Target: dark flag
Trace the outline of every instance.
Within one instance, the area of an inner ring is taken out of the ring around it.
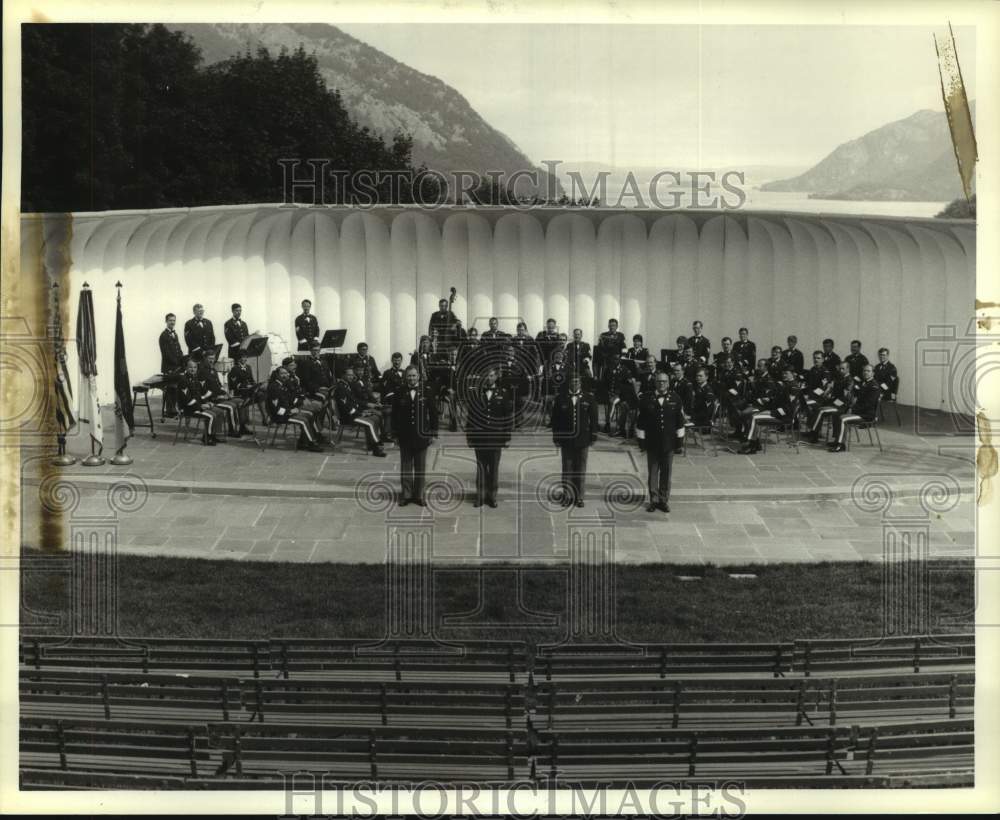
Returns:
[[[81,291],[78,309],[76,335],[80,372],[77,416],[81,425],[86,424],[92,442],[98,445],[99,451],[103,449],[103,430],[98,399],[96,359],[96,336],[94,318],[93,293],[85,283]]]
[[[115,393],[116,435],[116,450],[120,453],[131,436],[134,428],[134,411],[126,359],[121,302],[121,295],[119,289],[117,299],[114,360],[115,364],[114,377]]]

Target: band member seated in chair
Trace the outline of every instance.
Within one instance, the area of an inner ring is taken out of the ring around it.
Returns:
[[[551,360],[553,351],[558,348],[562,349],[564,345],[561,341],[560,335],[557,329],[557,324],[555,318],[549,318],[546,322],[546,327],[536,335],[536,341],[538,342],[543,363],[547,365]]]
[[[293,355],[282,360],[282,365],[289,375],[286,384],[295,399],[295,406],[301,410],[303,414],[309,414],[314,427],[317,431],[317,438],[320,443],[327,443],[321,432],[323,415],[326,408],[326,402],[321,398],[313,396],[305,387],[298,373],[298,360]]]
[[[756,369],[750,378],[744,401],[733,403],[738,415],[730,416],[734,429],[734,433],[732,437],[747,441],[747,435],[752,419],[755,414],[764,412],[770,405],[771,399],[771,393],[774,383],[769,374],[766,359],[759,359]]]
[[[710,361],[711,344],[708,338],[702,335],[703,323],[699,320],[695,320],[692,324],[692,336],[687,339],[686,346],[691,348],[696,359],[703,364],[708,364]]]
[[[545,397],[543,411],[543,416],[546,420],[546,427],[551,426],[551,413],[556,397],[568,387],[569,370],[565,362],[565,355],[563,349],[557,349],[553,351],[551,360],[546,368],[545,377]]]
[[[782,357],[782,348],[779,346],[772,346],[770,358],[767,363],[768,373],[772,381],[777,382],[782,381],[782,375],[786,365]]]
[[[330,416],[332,425],[332,394],[335,380],[330,367],[320,354],[321,349],[320,342],[314,340],[310,347],[310,357],[296,360],[294,374],[303,390],[305,400],[302,405],[316,415],[317,428],[321,428],[325,417]]]
[[[510,441],[513,424],[513,405],[509,395],[498,384],[498,370],[494,367],[489,367],[484,374],[482,383],[468,394],[468,414],[465,427],[468,446],[474,450],[477,464],[475,508],[485,504],[495,508],[497,504],[500,459],[502,450]]]
[[[723,412],[729,420],[734,429],[738,429],[738,423],[740,416],[740,412],[747,404],[748,379],[738,367],[735,357],[730,356],[722,360],[722,363],[715,386],[715,390]],[[732,437],[740,438],[739,432]]]
[[[225,412],[228,423],[228,435],[233,438],[251,434],[248,425],[250,408],[246,402],[230,396],[228,392],[223,387],[218,373],[214,367],[214,352],[207,352],[203,360],[208,366],[202,382],[206,391],[205,395],[208,401]]]
[[[710,428],[714,417],[718,400],[715,392],[708,379],[708,371],[703,367],[697,370],[695,374],[695,382],[692,389],[691,410],[690,420],[697,429]]]
[[[686,346],[681,353],[680,364],[683,366],[684,376],[688,383],[693,385],[696,373],[698,369],[705,365],[700,359],[696,357],[693,348]]]
[[[243,350],[236,350],[234,362],[227,376],[227,383],[230,395],[237,397],[244,400],[252,399],[256,392],[257,384],[253,372]]]
[[[848,412],[854,400],[855,385],[850,373],[850,368],[848,362],[844,361],[839,363],[838,370],[836,374],[830,381],[822,397],[818,398],[817,404],[812,407],[808,416],[806,439],[814,444],[819,440],[820,428],[825,417],[830,416],[836,416]]]
[[[337,380],[334,394],[341,425],[354,424],[364,428],[366,439],[366,446],[375,457],[385,457],[385,453],[381,445],[381,437],[382,417],[377,405],[367,400],[367,391],[357,378],[352,368],[346,368],[342,378]]]
[[[733,345],[731,337],[726,336],[721,339],[721,351],[715,354],[713,358],[717,372],[722,370],[725,359],[734,359]]]
[[[899,379],[896,366],[889,359],[890,352],[888,348],[883,347],[878,350],[878,361],[873,368],[873,375],[881,390],[883,400],[896,401],[899,387]]]
[[[793,369],[797,376],[801,377],[805,373],[803,352],[797,348],[797,336],[793,335],[789,335],[786,339],[788,346],[781,354],[782,361]]]
[[[598,408],[593,396],[582,392],[580,375],[574,374],[569,378],[569,390],[556,397],[552,413],[552,424],[553,442],[560,450],[561,459],[562,505],[583,507],[589,447],[597,440],[598,426]],[[620,354],[612,353],[613,359],[617,360]]]
[[[311,313],[312,302],[308,298],[301,301],[302,313],[295,318],[294,325],[296,336],[298,341],[297,350],[302,351],[308,351],[314,341],[320,341],[320,334],[318,318]]]
[[[297,405],[297,399],[290,386],[290,375],[286,367],[278,367],[272,376],[266,390],[266,405],[268,414],[272,421],[278,423],[286,422],[300,429],[300,433],[297,447],[306,449],[312,452],[322,452],[319,442],[319,436],[312,419],[312,415]]]
[[[624,363],[619,354],[612,353],[608,365],[604,379],[607,399],[605,406],[605,433],[612,437],[617,436],[626,437],[629,431],[628,422],[638,408],[638,392],[636,375],[631,365]],[[615,420],[613,428],[611,419]]]
[[[844,452],[847,448],[845,438],[848,426],[863,423],[870,423],[876,421],[881,392],[878,382],[874,379],[874,369],[871,364],[865,364],[862,370],[862,383],[857,389],[853,403],[848,412],[834,416],[833,421],[833,439],[829,448],[831,452]]]
[[[235,303],[231,305],[232,317],[225,322],[224,327],[224,333],[228,346],[228,350],[227,354],[230,359],[235,359],[237,351],[242,349],[241,344],[249,335],[248,325],[241,319],[242,311],[241,304]]]
[[[685,433],[686,418],[677,395],[670,388],[669,376],[664,372],[657,372],[655,379],[655,390],[643,397],[639,407],[636,433],[640,448],[646,453],[648,480],[648,500],[647,511],[652,512],[658,509],[666,513],[670,512],[669,503],[673,455],[681,452]]]
[[[387,442],[394,441],[395,435],[391,421],[392,402],[396,394],[403,389],[405,382],[405,373],[402,363],[403,357],[401,352],[394,352],[391,357],[391,367],[382,373],[380,388],[380,397],[382,405],[383,429],[383,440]],[[417,378],[419,384],[419,372]]]
[[[608,322],[608,330],[600,333],[595,353],[595,369],[597,378],[603,380],[604,370],[611,363],[613,355],[621,356],[625,351],[625,335],[619,331],[619,324],[617,319],[611,318]]]
[[[756,352],[756,346],[754,342],[749,340],[749,330],[745,327],[741,327],[738,333],[739,339],[733,346],[733,354],[736,360],[737,369],[741,370],[748,375],[753,373],[757,361]]]
[[[205,311],[203,305],[196,303],[193,307],[193,317],[186,322],[184,328],[185,341],[188,347],[188,355],[196,360],[200,360],[206,351],[215,349],[215,337],[212,322],[204,316]]]
[[[166,378],[163,390],[163,418],[174,418],[177,414],[177,403],[178,383],[185,369],[185,360],[175,328],[176,324],[176,315],[168,312],[165,317],[166,326],[159,336],[159,346],[161,354],[161,367],[160,371]]]
[[[445,348],[455,345],[458,341],[458,331],[462,323],[450,308],[450,303],[448,299],[439,299],[438,310],[431,315],[428,325],[428,337],[432,349]]]
[[[693,391],[692,383],[686,378],[684,368],[681,362],[677,362],[672,365],[672,373],[670,379],[670,388],[678,397],[681,402],[681,406],[687,416],[690,416]]]
[[[423,491],[426,469],[427,448],[438,433],[437,402],[420,383],[417,369],[411,366],[406,369],[403,384],[392,393],[391,426],[395,434],[400,450],[400,471],[401,493],[399,505],[404,506],[411,502],[424,507]]]
[[[204,444],[212,446],[220,442],[221,426],[227,414],[226,410],[213,404],[210,399],[211,392],[198,375],[198,363],[190,359],[178,385],[181,413],[185,416],[207,420],[207,431],[202,440]]]
[[[862,344],[860,340],[851,340],[850,347],[851,352],[843,359],[849,364],[851,376],[857,386],[863,381],[863,368],[870,363],[867,358],[861,351]]]
[[[484,344],[495,344],[505,346],[511,339],[510,334],[499,329],[499,321],[497,317],[490,317],[488,321],[488,329],[480,335],[480,341]]]
[[[377,388],[381,375],[373,356],[369,356],[369,346],[364,341],[357,344],[357,352],[350,361],[350,365],[360,381],[368,391],[370,401],[378,401]]]
[[[643,394],[655,391],[655,377],[659,369],[655,354],[649,353],[644,362],[638,367],[636,377],[636,390],[641,399]]]
[[[762,450],[759,438],[761,426],[768,424],[786,425],[794,422],[798,386],[795,373],[791,368],[786,368],[782,373],[782,381],[771,384],[764,409],[752,415],[747,433],[747,441],[741,452],[745,454],[753,454]]]
[[[821,406],[829,394],[829,389],[833,379],[824,364],[824,356],[822,351],[813,351],[813,365],[806,373],[804,378],[803,403],[811,419],[814,410]]]
[[[591,358],[591,349],[589,343],[583,341],[582,329],[576,327],[573,331],[573,340],[565,346],[566,362],[570,372],[581,376],[585,387],[589,385],[592,381]]]
[[[832,338],[825,338],[822,343],[822,347],[824,359],[824,365],[833,377],[839,372],[839,367],[841,360],[839,356],[834,350],[835,343]]]

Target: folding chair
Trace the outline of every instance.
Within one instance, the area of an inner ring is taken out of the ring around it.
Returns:
[[[266,404],[266,393],[262,390],[255,398],[257,406],[264,424],[264,441],[268,441],[268,433],[271,432],[269,446],[274,446],[279,432],[282,432],[283,437],[287,436],[287,430],[290,422],[286,419],[281,421],[270,418]],[[255,435],[254,437],[261,449],[265,449],[264,445],[259,441]],[[298,450],[298,437],[296,437],[295,446],[295,450]]]
[[[881,415],[881,397],[878,401],[874,420],[868,421],[862,421],[852,424],[855,435],[855,440],[859,443],[861,442],[860,431],[864,430],[868,431],[870,446],[875,446],[876,442],[879,449],[880,453],[884,452],[878,431],[879,419]],[[850,445],[850,436],[845,434],[845,444],[849,451]]]
[[[194,421],[199,428],[204,423],[204,436],[207,438],[210,428],[210,423],[208,418],[186,414],[179,411],[176,420],[175,432],[172,445],[176,445],[182,427],[184,431],[184,441],[187,442],[190,435],[191,422]]]
[[[768,437],[773,433],[775,437],[775,444],[779,444],[781,434],[785,434],[787,445],[795,448],[796,454],[800,453],[799,449],[798,414],[801,399],[796,398],[791,412],[787,421],[766,421],[760,422],[761,430],[760,434],[761,450],[762,454],[766,453]]]

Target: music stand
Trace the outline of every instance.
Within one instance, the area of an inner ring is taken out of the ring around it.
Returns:
[[[347,329],[335,329],[333,330],[327,330],[322,338],[320,345],[322,349],[336,349],[342,347],[346,338]]]
[[[246,358],[254,358],[254,363],[255,381],[259,382],[258,361],[266,348],[268,340],[266,336],[253,336],[245,338],[241,344],[244,348]]]

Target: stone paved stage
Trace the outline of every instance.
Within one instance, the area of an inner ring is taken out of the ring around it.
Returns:
[[[390,532],[433,524],[433,557],[439,561],[526,560],[546,562],[565,560],[570,532],[578,528],[613,531],[616,561],[739,565],[788,561],[881,560],[883,548],[882,488],[888,488],[893,498],[887,516],[928,516],[931,554],[945,559],[974,555],[974,449],[972,437],[920,437],[890,425],[881,430],[885,453],[864,443],[843,454],[830,455],[823,446],[771,444],[765,453],[749,456],[690,447],[687,456],[675,459],[671,514],[646,513],[637,494],[644,490],[644,457],[634,445],[602,436],[590,453],[587,506],[567,511],[554,507],[548,499],[558,477],[559,459],[547,435],[520,434],[503,456],[499,508],[474,509],[467,494],[474,485],[474,461],[460,434],[442,434],[429,460],[432,487],[430,508],[397,507],[391,497],[397,487],[398,450],[390,446],[387,459],[373,459],[349,430],[342,443],[322,454],[293,451],[290,441],[262,451],[249,439],[207,449],[194,441],[172,444],[172,430],[162,429],[155,440],[142,430],[130,443],[131,467],[86,468],[76,465],[47,478],[37,454],[24,453],[23,543],[40,545],[40,497],[57,507],[66,498],[53,482],[68,481],[80,495],[74,516],[110,516],[109,489],[126,475],[146,485],[137,499],[118,505],[118,545],[121,553],[249,560],[383,562]]]

